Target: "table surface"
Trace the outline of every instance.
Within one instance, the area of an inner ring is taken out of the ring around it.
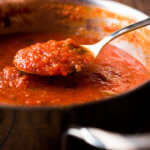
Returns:
[[[130,6],[142,11],[148,15],[150,16],[150,0],[114,0],[119,2],[122,3],[123,3]]]

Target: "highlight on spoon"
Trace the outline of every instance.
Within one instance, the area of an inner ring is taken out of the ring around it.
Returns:
[[[148,25],[150,25],[150,17],[147,18],[143,20],[130,25],[120,29],[105,37],[100,41],[95,44],[91,45],[82,45],[82,47],[86,48],[93,52],[94,56],[97,57],[97,56],[100,52],[104,46],[116,38],[124,34],[140,28],[144,27]]]

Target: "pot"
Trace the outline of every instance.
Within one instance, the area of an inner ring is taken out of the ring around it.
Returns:
[[[103,100],[84,104],[61,107],[32,107],[20,106],[0,105],[0,148],[4,150],[12,150],[10,149],[21,150],[35,150],[62,149],[62,141],[64,133],[80,138],[92,145],[100,148],[100,144],[86,140],[82,133],[84,130],[89,140],[93,134],[98,143],[102,140],[95,135],[95,127],[103,129],[96,132],[103,132],[104,129],[109,131],[104,133],[109,133],[110,131],[128,134],[134,134],[139,127],[150,112],[149,107],[150,91],[149,93],[150,81],[147,81],[138,87],[127,92],[114,97],[108,98]],[[92,34],[103,37],[113,31],[107,31],[103,28],[102,23],[113,24],[119,21],[120,27],[124,25],[138,20],[145,19],[147,16],[141,12],[116,2],[100,0],[102,1],[94,0],[12,0],[0,0],[0,35],[14,34],[20,32],[59,32],[80,33],[81,26],[87,29],[86,30],[87,34]],[[111,43],[114,44],[128,52],[139,60],[150,70],[149,62],[150,58],[149,46],[146,47],[143,43],[148,43],[146,36],[149,34],[144,35],[145,31],[150,29],[143,30],[138,30],[137,38],[143,36],[145,37],[143,42],[139,42],[138,48],[134,45],[138,44],[129,40],[128,36],[123,36]],[[94,15],[87,15],[79,14],[79,16],[74,16],[76,21],[72,22],[69,17],[64,16],[63,13],[58,13],[66,10],[63,3],[81,5],[88,8],[87,14],[92,9],[97,8],[101,8],[106,11],[102,13]],[[125,16],[126,20],[122,21],[118,20],[116,21],[115,15],[107,15],[107,10],[118,13]],[[85,127],[90,126],[94,128],[83,128],[80,128],[84,126]],[[145,138],[149,141],[149,136]]]

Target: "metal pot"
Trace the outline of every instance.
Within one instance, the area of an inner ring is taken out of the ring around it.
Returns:
[[[150,81],[148,81],[134,89],[114,97],[105,99],[100,101],[77,105],[62,107],[34,107],[18,106],[0,105],[0,148],[4,150],[19,149],[36,150],[61,149],[61,143],[64,133],[67,133],[82,139],[94,146],[104,148],[105,143],[100,146],[101,139],[96,136],[94,130],[90,130],[83,128],[79,128],[82,126],[91,126],[95,128],[99,128],[115,132],[134,134],[137,128],[141,125],[143,120],[148,116],[149,111],[149,104],[150,94],[149,90],[150,86]],[[71,22],[70,18],[64,17],[60,12],[59,16],[56,12],[63,11],[63,8],[58,6],[63,3],[68,3],[86,6],[90,9],[94,7],[98,7],[124,15],[128,16],[130,11],[130,17],[139,20],[146,18],[146,15],[136,10],[116,2],[100,0],[102,1],[94,0],[12,0],[0,0],[0,35],[12,34],[20,32],[37,32],[41,31],[52,32],[69,32],[73,33],[77,32],[80,27],[86,27],[88,33],[95,32],[95,36],[104,36],[109,33],[105,33],[101,24],[102,21],[109,21],[115,18],[103,18],[85,15],[86,16],[81,15],[77,21]],[[147,59],[149,59],[148,47],[142,48],[142,44],[140,49],[134,47],[134,53],[132,48],[129,52],[142,62],[147,68],[149,68]],[[118,39],[111,43],[116,45],[119,47],[123,47],[124,51],[124,43],[127,47],[136,44],[134,43],[130,42],[124,36],[124,40]],[[57,3],[56,7],[49,7],[53,1]],[[138,53],[142,54],[143,51],[147,51],[146,55],[135,55]],[[84,132],[88,139],[86,139],[81,129],[85,129]],[[140,35],[143,35],[143,31],[139,30]],[[64,24],[62,23],[61,19],[65,19]],[[90,141],[88,140],[93,138],[94,134],[94,140]],[[99,143],[95,145],[95,139]],[[73,128],[73,126],[80,126],[77,128]],[[149,141],[149,136],[145,138]],[[103,130],[99,130],[98,132]]]

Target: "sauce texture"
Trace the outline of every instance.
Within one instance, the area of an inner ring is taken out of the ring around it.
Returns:
[[[80,47],[80,45],[76,44],[76,42],[71,39],[68,39],[63,41],[59,41],[51,40],[45,43],[38,43],[29,47],[27,47],[18,51],[13,61],[15,66],[20,70],[30,73],[45,76],[49,76],[60,75],[65,76],[73,72],[77,72],[81,71],[82,67],[83,67],[91,63],[94,58],[93,54],[89,51],[84,48]]]
[[[125,92],[139,85],[145,81],[149,78],[149,73],[147,69],[137,60],[125,52],[111,45],[107,45],[101,52],[94,62],[85,68],[80,72],[73,73],[66,76],[39,76],[26,73],[22,72],[15,68],[12,62],[14,57],[18,50],[19,50],[34,44],[41,42],[46,42],[49,40],[53,39],[57,41],[64,40],[69,37],[74,40],[75,40],[77,44],[92,44],[98,41],[98,39],[95,39],[89,36],[84,36],[64,34],[52,34],[45,33],[41,34],[26,34],[3,37],[0,42],[0,82],[0,103],[7,104],[19,105],[54,106],[61,106],[82,103],[99,100],[108,97],[116,95],[120,93]]]

